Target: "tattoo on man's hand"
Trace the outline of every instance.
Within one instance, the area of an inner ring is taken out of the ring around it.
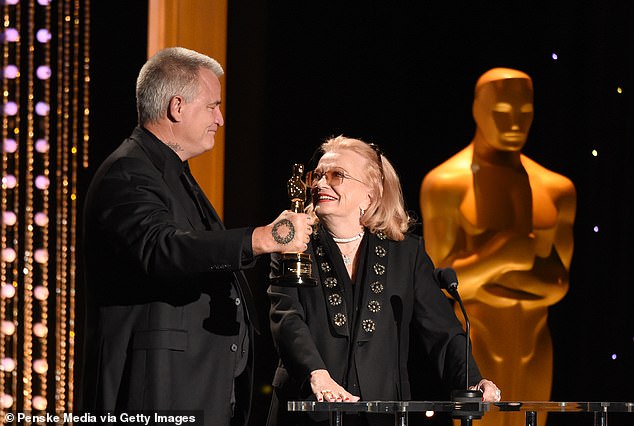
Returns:
[[[279,244],[285,245],[292,241],[295,235],[295,231],[293,223],[287,219],[282,219],[273,225],[272,234],[274,240]],[[280,228],[287,228],[284,237],[279,232]]]

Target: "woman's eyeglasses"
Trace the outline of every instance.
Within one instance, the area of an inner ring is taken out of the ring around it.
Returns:
[[[328,185],[332,187],[338,186],[343,184],[344,179],[348,179],[356,181],[361,183],[365,185],[366,183],[349,175],[342,169],[330,169],[332,170],[324,171],[317,170],[307,173],[307,185],[312,187],[316,186],[321,179],[325,178]]]

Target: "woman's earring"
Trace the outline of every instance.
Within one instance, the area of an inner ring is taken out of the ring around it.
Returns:
[[[360,217],[364,217],[363,216],[365,212],[365,211],[364,209],[360,207]]]

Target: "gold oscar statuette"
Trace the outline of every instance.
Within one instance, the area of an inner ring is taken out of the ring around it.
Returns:
[[[286,252],[281,254],[279,262],[279,269],[280,275],[271,279],[271,284],[290,287],[313,287],[317,285],[317,281],[312,277],[312,262],[310,254],[295,252]],[[291,206],[290,210],[297,213],[303,213],[306,196],[306,184],[303,179],[304,167],[302,164],[294,164],[292,168],[292,175],[287,184],[288,195],[291,202]]]

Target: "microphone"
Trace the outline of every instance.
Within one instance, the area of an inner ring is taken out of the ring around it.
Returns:
[[[454,269],[450,268],[436,268],[433,273],[435,279],[441,289],[445,289],[459,305],[465,320],[466,341],[465,346],[465,377],[466,389],[452,390],[452,401],[460,403],[467,402],[482,402],[482,393],[477,390],[469,390],[469,372],[470,348],[470,322],[463,303],[458,291],[458,282],[457,275]],[[471,419],[478,418],[480,413],[469,410],[461,413],[458,412],[453,414],[453,418],[461,418],[464,424],[471,424]],[[460,405],[458,405],[455,411],[460,411]]]
[[[434,276],[437,282],[441,289],[445,289],[452,297],[456,299],[460,299],[458,291],[458,281],[456,273],[454,269],[450,268],[436,268],[434,271]]]

